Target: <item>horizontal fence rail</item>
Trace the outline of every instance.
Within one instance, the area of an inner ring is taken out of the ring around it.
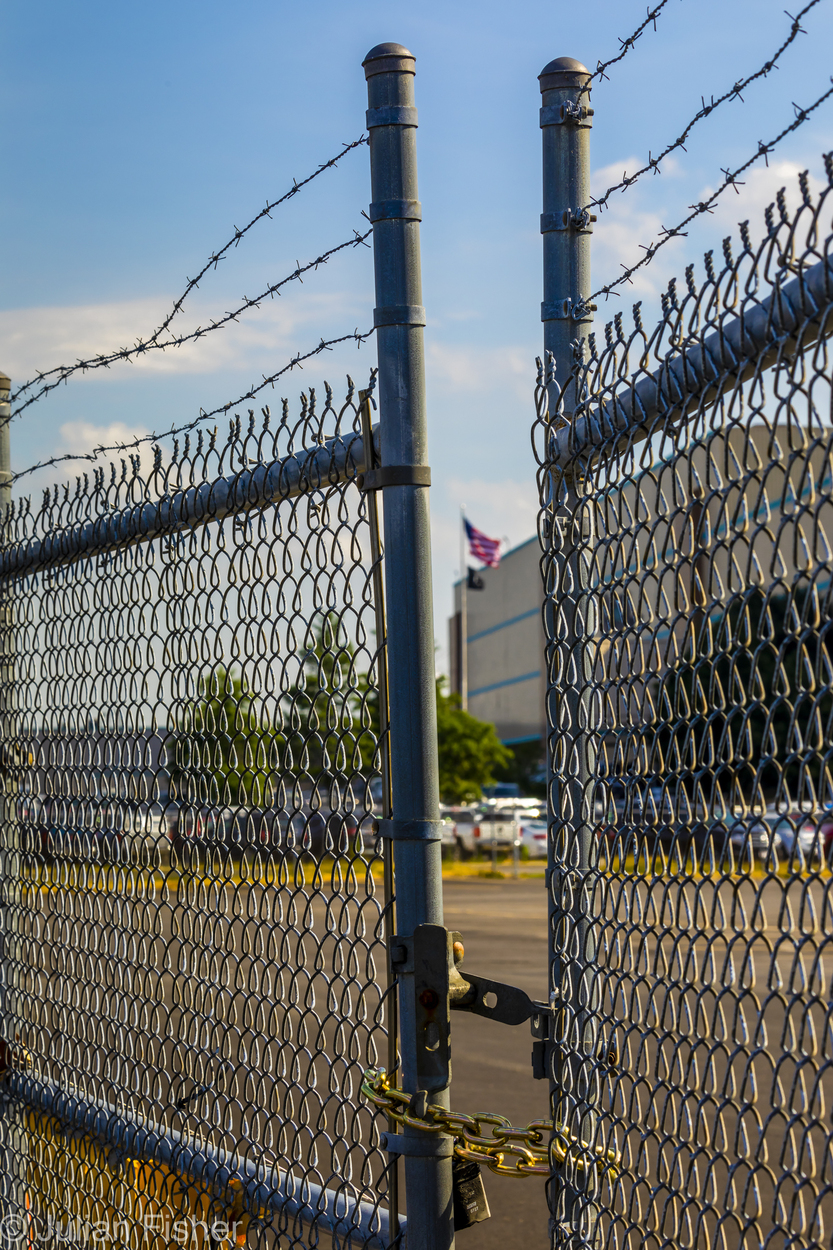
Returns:
[[[111,1105],[91,1101],[73,1090],[58,1085],[42,1083],[23,1073],[11,1073],[5,1078],[8,1095],[57,1123],[59,1135],[77,1130],[108,1151],[108,1169],[117,1170],[138,1162],[163,1165],[174,1174],[216,1196],[225,1210],[261,1220],[277,1212],[287,1219],[315,1226],[349,1242],[351,1238],[371,1250],[386,1250],[391,1242],[388,1212],[375,1204],[284,1174],[280,1170],[258,1167],[241,1155],[191,1143],[186,1135],[134,1117],[127,1118]],[[408,1222],[401,1216],[400,1230],[404,1233]]]
[[[175,494],[129,506],[15,545],[0,552],[0,577],[13,576],[68,564],[80,558],[169,535],[184,529],[239,516],[323,487],[341,485],[356,478],[366,466],[362,436],[358,433],[329,440],[322,445],[290,454],[273,463],[242,469],[230,476],[178,488]],[[379,450],[378,426],[374,427],[374,439],[377,455]]]
[[[575,419],[553,433],[552,462],[564,466],[588,459],[603,446],[606,454],[644,440],[654,432],[657,420],[681,422],[699,407],[716,401],[727,386],[740,384],[783,357],[806,351],[819,339],[833,335],[833,257],[809,266],[797,277],[784,281],[780,273],[771,294],[759,302],[756,294],[739,296],[740,306],[714,310],[719,327],[707,335],[691,335],[686,343],[673,343],[662,366],[632,386],[623,386],[597,408],[592,392],[577,410]],[[618,442],[610,441],[613,434],[621,436]]]

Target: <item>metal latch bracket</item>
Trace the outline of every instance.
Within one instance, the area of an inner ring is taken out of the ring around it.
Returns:
[[[508,1025],[518,1025],[549,1008],[534,1001],[521,989],[483,977],[460,971],[464,950],[462,935],[438,925],[425,924],[419,926],[411,936],[392,935],[389,941],[389,956],[392,973],[403,980],[402,991],[411,981],[417,1040],[417,1070],[418,1088],[429,1092],[444,1088],[451,1079],[449,1010],[464,1011]]]

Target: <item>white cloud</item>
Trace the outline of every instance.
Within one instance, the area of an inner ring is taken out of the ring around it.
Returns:
[[[150,441],[141,443],[138,447],[131,446],[135,440],[149,433],[147,427],[130,425],[119,420],[100,425],[82,419],[64,423],[59,427],[55,444],[49,448],[49,457],[66,455],[84,457],[57,462],[35,472],[20,481],[21,494],[36,498],[41,490],[92,472],[93,468],[105,468],[108,472],[111,461],[118,466],[120,459],[139,456],[141,475],[148,476],[153,468],[154,444]],[[94,461],[86,459],[98,446],[112,447],[126,444],[125,451],[114,450],[98,457]],[[163,461],[167,461],[169,453],[162,443]]]
[[[492,392],[503,383],[515,394],[527,400],[530,392],[530,380],[534,363],[529,347],[509,346],[492,348],[469,345],[453,346],[432,341],[427,344],[426,365],[430,384],[436,384],[451,393]]]
[[[302,296],[277,298],[206,337],[179,347],[158,351],[97,371],[100,376],[126,376],[129,369],[145,374],[202,373],[273,360],[276,352],[293,354],[321,336],[322,330],[334,317],[351,328],[360,312],[358,301],[348,293],[317,294],[304,292]],[[42,370],[115,351],[148,337],[168,311],[169,302],[162,298],[84,305],[28,308],[0,311],[0,335],[5,370],[16,384]],[[223,308],[193,302],[171,328],[189,331],[222,314]]]
[[[712,212],[703,214],[686,227],[687,235],[670,240],[657,252],[653,260],[633,274],[631,282],[617,286],[618,296],[600,297],[596,331],[620,309],[629,314],[631,303],[644,300],[643,317],[648,328],[659,314],[659,296],[673,276],[681,285],[687,264],[694,262],[696,282],[704,280],[703,254],[710,249],[720,261],[723,239],[731,236],[735,256],[740,248],[739,222],[748,220],[753,244],[766,236],[764,213],[782,187],[786,187],[788,208],[791,213],[800,202],[798,176],[806,166],[795,160],[771,160],[768,168],[763,162],[744,173],[736,190],[730,186],[721,194]],[[692,205],[707,201],[720,182],[697,183],[685,175],[684,165],[670,161],[662,167],[673,176],[670,182],[646,176],[624,193],[614,195],[593,229],[593,288],[615,281],[624,268],[634,265],[643,254],[642,248],[658,243],[665,227],[673,227],[690,213]],[[623,171],[634,172],[641,162],[631,156],[595,172],[591,185],[596,195],[621,178]],[[810,191],[814,197],[825,183],[814,171],[810,175]]]
[[[59,441],[57,454],[85,454],[98,445],[110,446],[119,443],[128,443],[149,432],[144,427],[132,427],[123,422],[118,421],[112,422],[105,426],[97,426],[88,421],[79,420],[65,423],[59,427]]]
[[[738,223],[746,219],[750,221],[750,231],[753,241],[763,237],[765,233],[764,211],[773,202],[782,186],[786,189],[788,207],[791,213],[800,203],[799,176],[807,166],[792,160],[770,160],[769,167],[762,165],[752,168],[743,175],[737,193],[731,188],[723,192],[714,210],[706,219],[722,230],[739,238]],[[815,199],[825,183],[811,170],[809,180],[811,194]],[[715,183],[703,188],[698,198],[704,201],[720,184]]]

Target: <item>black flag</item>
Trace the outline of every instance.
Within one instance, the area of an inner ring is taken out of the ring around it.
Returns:
[[[478,570],[468,566],[467,569],[467,589],[478,591],[485,589],[485,584]]]

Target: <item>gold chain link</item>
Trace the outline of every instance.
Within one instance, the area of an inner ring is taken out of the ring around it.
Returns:
[[[459,1158],[485,1165],[497,1174],[518,1177],[534,1175],[549,1176],[551,1171],[549,1135],[554,1133],[556,1139],[552,1146],[553,1163],[558,1167],[570,1160],[579,1170],[587,1166],[584,1156],[589,1151],[595,1155],[595,1166],[600,1170],[618,1165],[619,1153],[600,1146],[590,1147],[562,1128],[554,1128],[551,1120],[534,1120],[524,1128],[516,1128],[503,1116],[481,1112],[472,1116],[450,1111],[436,1104],[428,1105],[425,1120],[410,1112],[410,1095],[392,1086],[385,1069],[370,1067],[364,1073],[361,1089],[366,1098],[399,1124],[433,1134],[445,1132],[454,1138],[454,1154]],[[484,1126],[492,1127],[488,1136]]]

